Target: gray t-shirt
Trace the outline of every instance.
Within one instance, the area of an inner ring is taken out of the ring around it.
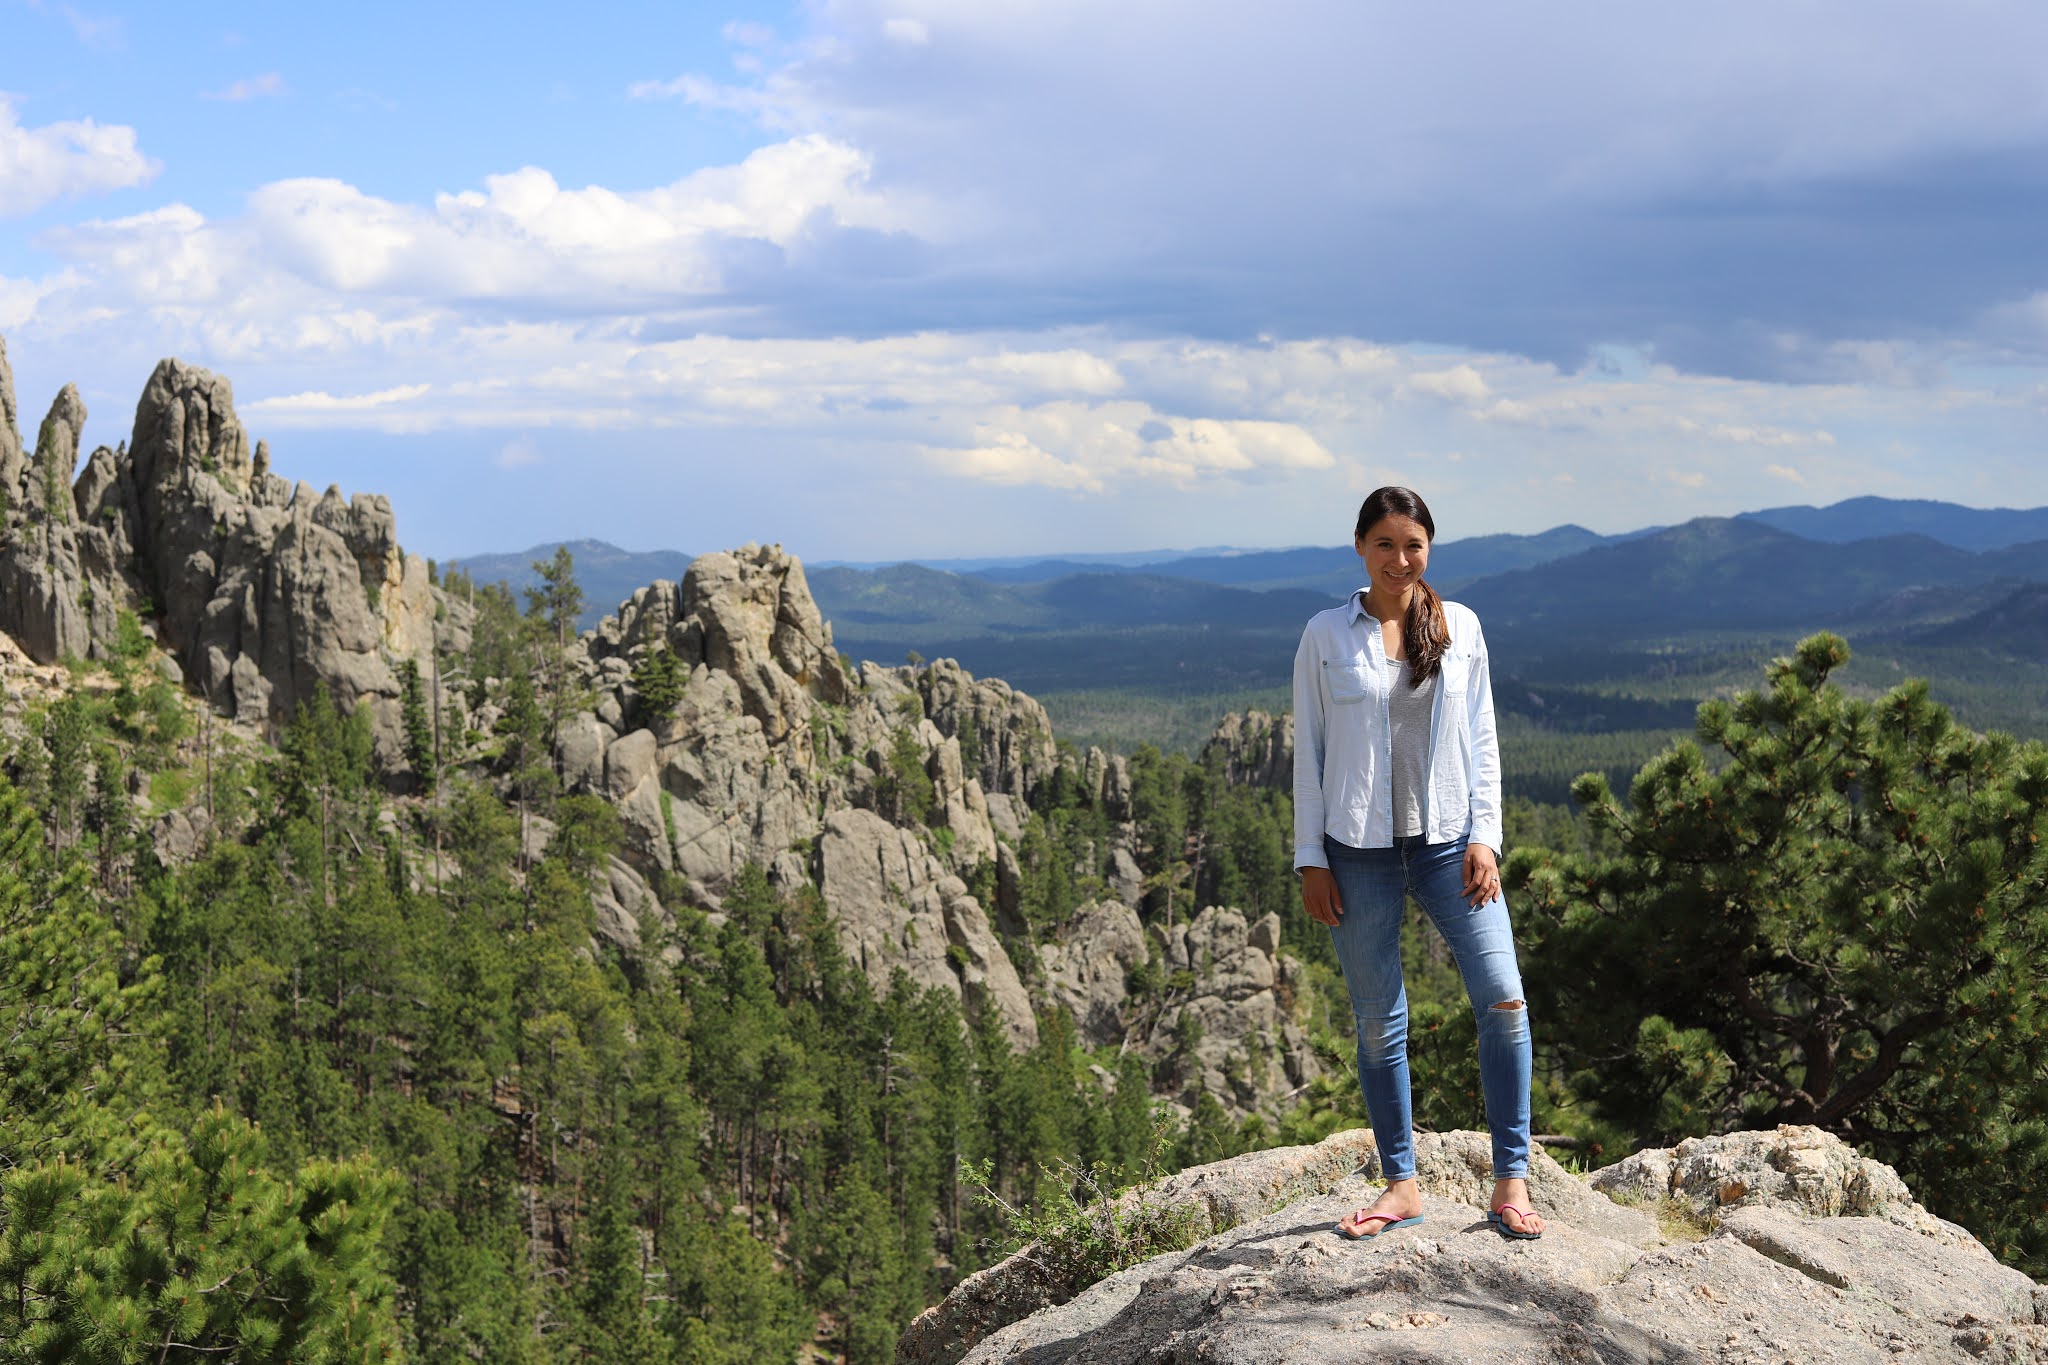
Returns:
[[[1424,834],[1423,795],[1427,779],[1433,703],[1440,677],[1440,670],[1419,687],[1411,687],[1412,671],[1407,660],[1398,661],[1389,700],[1393,805],[1392,831],[1396,838]]]

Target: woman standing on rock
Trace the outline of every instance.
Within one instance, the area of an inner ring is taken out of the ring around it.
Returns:
[[[1335,1225],[1339,1233],[1357,1239],[1421,1221],[1422,1205],[1415,1169],[1400,938],[1406,896],[1414,897],[1442,935],[1458,965],[1477,1019],[1479,1063],[1496,1181],[1488,1221],[1505,1237],[1531,1240],[1545,1225],[1529,1208],[1531,1040],[1497,859],[1502,841],[1500,768],[1485,644],[1476,614],[1458,603],[1447,603],[1423,580],[1435,527],[1423,499],[1407,488],[1385,486],[1366,498],[1356,522],[1355,545],[1370,581],[1351,600],[1311,618],[1294,665],[1296,865],[1306,912],[1330,928],[1356,1020],[1359,1077],[1387,1185],[1380,1197]]]

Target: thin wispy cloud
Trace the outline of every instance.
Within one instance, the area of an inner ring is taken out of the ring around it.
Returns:
[[[378,91],[366,88],[352,87],[335,91],[333,98],[346,107],[360,111],[395,112],[399,107],[397,101]]]
[[[289,93],[289,87],[279,72],[270,72],[235,81],[219,90],[202,92],[202,98],[223,102],[243,102],[256,99],[280,96]]]
[[[541,463],[543,457],[537,444],[529,438],[522,437],[507,443],[498,450],[493,461],[497,468],[508,471],[529,468]]]
[[[120,18],[112,16],[89,15],[67,4],[61,8],[61,14],[81,45],[98,52],[117,52],[126,47],[126,26]]]
[[[431,392],[432,386],[427,384],[412,384],[365,394],[336,395],[321,391],[311,391],[260,400],[248,406],[252,414],[263,416],[322,415],[355,414],[414,402]]]

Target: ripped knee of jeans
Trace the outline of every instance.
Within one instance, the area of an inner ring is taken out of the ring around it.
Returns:
[[[1490,1007],[1492,1010],[1504,1012],[1514,1012],[1521,1011],[1524,1007],[1524,1003],[1520,998],[1498,1003]]]

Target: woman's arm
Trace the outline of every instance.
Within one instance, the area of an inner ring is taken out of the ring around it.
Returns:
[[[1472,671],[1467,688],[1472,765],[1472,790],[1469,797],[1472,816],[1471,841],[1488,846],[1497,857],[1502,848],[1503,832],[1501,767],[1490,679],[1490,669],[1484,638],[1475,615],[1473,622]]]
[[[1322,776],[1325,738],[1320,673],[1320,655],[1309,629],[1304,631],[1294,662],[1292,696],[1295,727],[1293,785],[1294,809],[1294,867],[1328,867],[1323,845],[1326,820]]]
[[[1296,656],[1293,679],[1294,749],[1295,865],[1300,874],[1300,894],[1305,911],[1318,922],[1335,927],[1343,909],[1323,845],[1325,810],[1322,782],[1325,741],[1320,652],[1315,648],[1311,631],[1305,630]]]
[[[1501,890],[1498,862],[1503,842],[1500,756],[1490,683],[1490,667],[1482,633],[1475,615],[1472,619],[1473,645],[1467,690],[1472,789],[1469,794],[1471,826],[1464,863],[1464,895],[1474,907],[1495,898]]]

